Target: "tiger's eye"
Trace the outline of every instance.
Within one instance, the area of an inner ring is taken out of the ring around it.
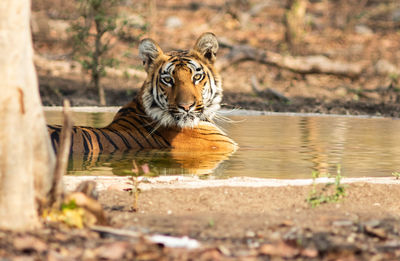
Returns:
[[[163,76],[162,81],[167,84],[172,84],[173,81],[171,77],[164,77]]]
[[[202,76],[202,74],[197,74],[196,75],[195,74],[193,78],[195,79],[193,80],[200,80]]]

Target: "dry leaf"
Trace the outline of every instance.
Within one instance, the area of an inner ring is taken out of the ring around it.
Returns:
[[[276,244],[265,244],[260,247],[259,252],[260,253],[265,255],[276,256],[287,258],[292,258],[300,254],[300,250],[299,249],[289,245],[282,241],[281,241]]]
[[[102,259],[111,260],[122,260],[128,250],[129,245],[128,242],[113,242],[115,243],[105,244],[96,249],[97,257]]]

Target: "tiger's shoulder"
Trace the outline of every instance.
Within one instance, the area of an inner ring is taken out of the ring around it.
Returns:
[[[205,121],[201,121],[196,127],[192,128],[186,128],[182,129],[176,128],[171,128],[160,130],[167,138],[170,143],[172,148],[176,150],[187,151],[217,151],[223,153],[231,153],[235,152],[238,148],[238,144],[230,138],[229,139],[228,135],[217,126],[213,123]]]

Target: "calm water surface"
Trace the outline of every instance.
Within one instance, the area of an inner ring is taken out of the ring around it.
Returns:
[[[235,123],[221,123],[223,129],[241,146],[238,151],[220,162],[216,162],[214,170],[205,170],[206,166],[198,166],[202,173],[209,173],[216,177],[246,176],[268,178],[310,178],[313,170],[323,173],[336,173],[337,165],[341,166],[342,174],[347,177],[376,176],[391,176],[391,173],[400,171],[400,120],[385,118],[361,118],[337,116],[272,115],[264,116],[229,116]],[[77,158],[71,160],[68,173],[78,175],[124,175],[129,174],[132,167],[133,158],[141,165],[148,165],[154,175],[197,173],[192,169],[185,169],[183,163],[168,151],[151,150],[138,152],[118,153],[111,155],[101,155],[99,159]],[[75,125],[103,126],[112,120],[114,113],[80,113],[74,112]],[[57,112],[46,111],[47,121],[52,124],[61,122],[61,114]],[[201,162],[206,155],[192,160]]]

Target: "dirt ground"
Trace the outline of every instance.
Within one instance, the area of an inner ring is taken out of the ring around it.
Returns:
[[[395,251],[399,246],[398,216],[399,206],[393,199],[398,193],[398,186],[359,184],[353,184],[347,188],[348,194],[346,198],[338,203],[327,204],[316,208],[311,208],[306,201],[311,189],[309,186],[295,187],[232,188],[228,187],[193,189],[165,189],[145,191],[140,197],[140,209],[138,213],[125,212],[131,203],[124,193],[116,193],[111,195],[103,194],[100,198],[108,210],[113,209],[116,197],[123,209],[109,212],[113,226],[146,228],[150,233],[159,233],[176,236],[188,236],[199,240],[207,246],[220,248],[222,257],[259,256],[267,255],[289,258],[313,258],[336,259],[347,255],[365,259],[375,255],[400,258],[400,251]],[[395,247],[384,254],[379,250],[397,242]],[[388,198],[388,193],[394,197]]]
[[[128,192],[114,189],[100,192],[99,200],[104,208],[113,228],[118,230],[108,232],[98,228],[78,230],[56,225],[47,224],[42,229],[28,233],[11,233],[7,231],[0,231],[0,256],[6,260],[193,260],[400,260],[400,207],[396,199],[400,196],[399,184],[378,184],[356,183],[346,185],[346,195],[342,200],[312,208],[306,201],[312,186],[261,187],[213,187],[193,189],[152,189],[142,191],[139,197],[138,211],[131,212],[133,199]],[[151,243],[143,237],[160,234],[177,237],[187,236],[200,242],[201,246],[191,250],[167,247],[161,244]]]

